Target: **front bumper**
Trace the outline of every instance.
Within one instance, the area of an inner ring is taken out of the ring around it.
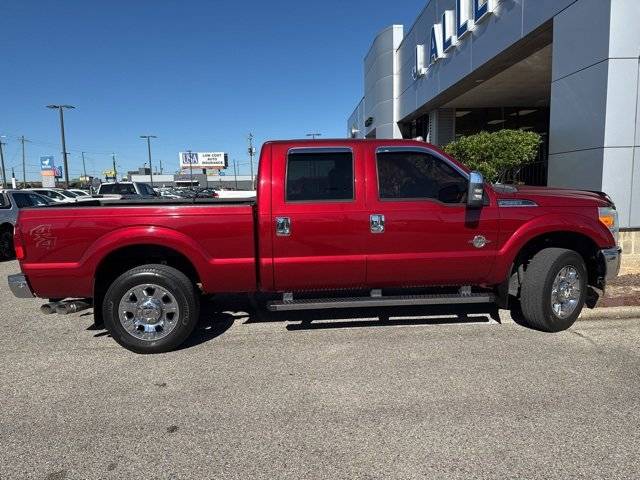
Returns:
[[[15,297],[20,298],[34,298],[35,296],[32,291],[28,283],[26,276],[21,274],[17,274],[13,275],[8,275],[8,284],[11,291]]]
[[[617,277],[619,273],[621,264],[622,251],[622,247],[617,247],[613,248],[600,250],[599,255],[603,269],[603,277],[605,284]]]

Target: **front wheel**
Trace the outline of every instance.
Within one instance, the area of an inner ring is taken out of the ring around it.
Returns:
[[[548,332],[557,332],[565,330],[572,326],[579,316],[585,304],[587,293],[587,283],[588,275],[584,260],[576,251],[558,248],[549,248],[541,251],[533,257],[525,273],[521,290],[520,305],[524,321],[529,326],[535,329]]]
[[[192,282],[180,271],[164,265],[145,265],[128,271],[117,278],[108,289],[103,302],[103,314],[105,326],[113,338],[122,346],[137,353],[160,353],[173,350],[181,345],[193,331],[198,322],[199,300]]]

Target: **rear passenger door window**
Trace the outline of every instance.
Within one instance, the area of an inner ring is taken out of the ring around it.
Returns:
[[[354,172],[353,155],[351,151],[341,151],[302,149],[289,152],[287,160],[286,185],[286,202],[293,202],[354,201]]]

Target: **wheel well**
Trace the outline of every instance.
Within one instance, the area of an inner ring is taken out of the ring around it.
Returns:
[[[182,272],[196,284],[200,282],[197,271],[191,262],[182,254],[170,248],[156,245],[138,245],[119,249],[109,254],[101,261],[96,270],[94,290],[94,297],[98,302],[104,295],[112,282],[119,276],[129,270],[142,265],[153,264],[168,265]]]
[[[598,257],[599,248],[593,240],[585,235],[573,232],[554,232],[536,237],[528,242],[519,252],[514,262],[510,277],[511,278],[519,272],[521,268],[525,271],[529,262],[537,253],[546,248],[563,248],[575,251],[581,255],[585,262],[588,273],[590,285],[598,286],[599,282],[599,278],[602,274],[601,267]]]

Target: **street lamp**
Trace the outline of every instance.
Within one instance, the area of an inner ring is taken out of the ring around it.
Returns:
[[[65,138],[64,117],[64,109],[75,109],[75,107],[71,105],[58,105],[52,104],[47,106],[47,108],[59,110],[62,144],[65,181],[65,188],[69,188],[69,173],[67,157],[66,142]]]
[[[6,143],[3,142],[3,139],[7,137],[1,134],[0,139],[0,157],[2,170],[2,174],[3,188],[7,189],[6,173],[5,169],[4,156],[3,147]]]
[[[150,174],[151,186],[153,187],[154,186],[153,177],[152,156],[151,158],[151,138],[157,138],[157,136],[151,135],[141,135],[140,138],[145,139],[147,140],[148,152],[148,158],[149,162]]]

